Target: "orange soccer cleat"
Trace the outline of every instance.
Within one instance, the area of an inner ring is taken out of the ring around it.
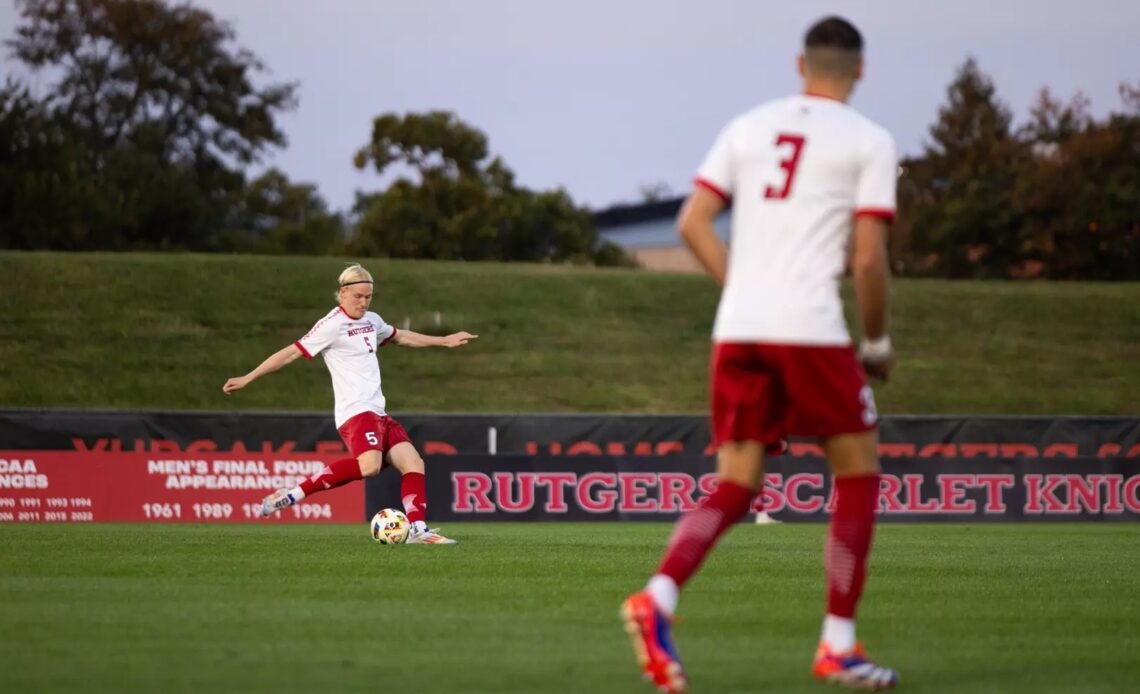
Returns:
[[[685,691],[687,686],[682,665],[671,635],[671,619],[659,610],[648,593],[643,591],[631,596],[624,601],[621,608],[621,615],[645,679],[652,681],[658,689],[669,694],[679,694]]]

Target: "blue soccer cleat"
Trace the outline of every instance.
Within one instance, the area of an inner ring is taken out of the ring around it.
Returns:
[[[818,679],[854,689],[869,691],[876,691],[894,688],[898,682],[898,673],[894,670],[876,665],[866,658],[861,644],[857,644],[852,650],[845,652],[835,652],[825,643],[821,643],[817,650],[813,667],[813,674]]]

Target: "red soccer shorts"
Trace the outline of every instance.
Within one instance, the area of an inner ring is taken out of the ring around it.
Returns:
[[[370,412],[362,412],[349,419],[337,430],[354,458],[369,450],[388,451],[401,442],[411,441],[403,426],[391,417]]]
[[[822,437],[869,431],[876,428],[878,419],[871,388],[851,346],[810,346],[767,343],[714,343],[711,361],[712,436],[715,447],[727,441],[756,440],[770,450],[777,450],[787,435]]]

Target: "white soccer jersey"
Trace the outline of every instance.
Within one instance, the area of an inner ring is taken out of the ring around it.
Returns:
[[[727,278],[718,309],[713,334],[716,341],[824,345],[850,345],[839,290],[855,216],[866,214],[892,220],[896,207],[897,152],[891,135],[844,103],[824,97],[799,94],[765,103],[734,119],[720,134],[698,173],[697,183],[732,201],[732,227]]]
[[[385,323],[379,315],[368,311],[359,319],[352,318],[339,306],[316,323],[310,331],[295,344],[309,360],[321,352],[332,379],[335,402],[335,423],[338,428],[354,415],[369,411],[384,416],[386,401],[381,389],[381,377],[376,350],[394,338],[397,332],[396,328]]]

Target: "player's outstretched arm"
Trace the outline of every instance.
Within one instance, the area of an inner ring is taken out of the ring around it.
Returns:
[[[888,334],[889,271],[886,244],[888,229],[886,222],[876,217],[865,216],[856,218],[855,224],[851,260],[851,269],[862,328],[863,342],[858,353],[869,376],[886,381],[894,362],[894,354]]]
[[[301,356],[301,351],[295,344],[291,344],[275,353],[266,359],[257,367],[245,375],[228,379],[223,386],[223,392],[227,395],[246,386],[253,381],[262,376],[279,370]]]
[[[700,263],[720,286],[724,285],[727,272],[727,249],[716,233],[714,221],[724,209],[725,203],[720,197],[703,187],[697,187],[682,206],[677,222],[677,228],[683,240]]]
[[[396,344],[405,347],[440,347],[453,348],[467,344],[471,340],[475,339],[479,336],[462,331],[445,336],[432,336],[419,333],[409,330],[399,330],[393,339]]]

